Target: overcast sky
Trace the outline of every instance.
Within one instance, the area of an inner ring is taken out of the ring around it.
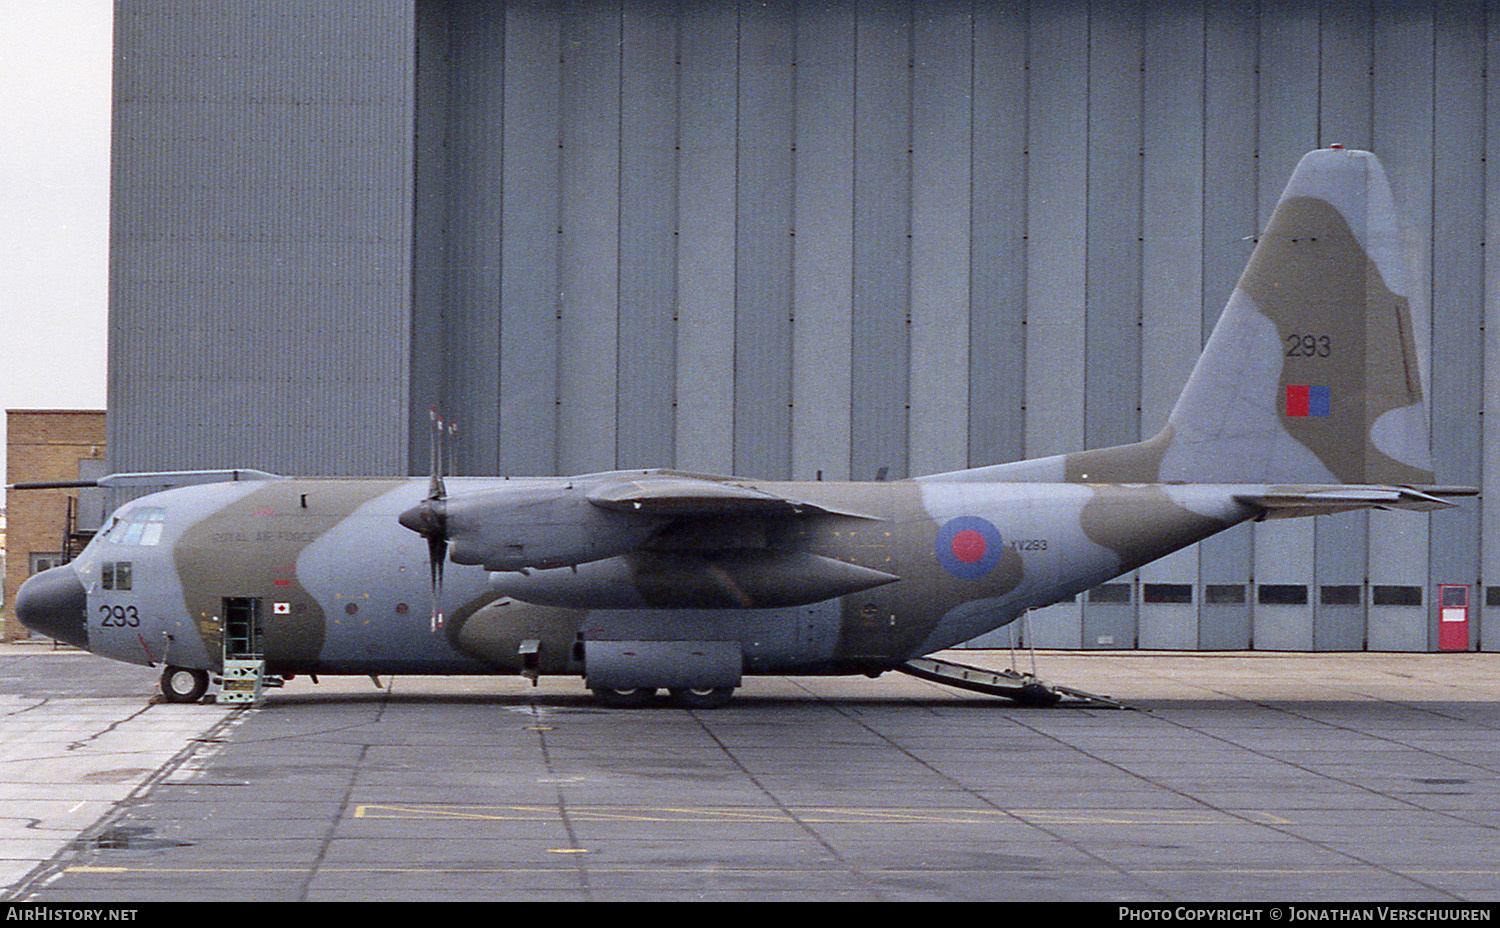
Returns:
[[[106,345],[112,0],[0,0],[0,253],[0,408],[104,408],[106,397]]]

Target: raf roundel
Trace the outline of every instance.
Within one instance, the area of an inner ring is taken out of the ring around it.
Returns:
[[[976,579],[989,573],[998,563],[1003,553],[1003,542],[999,531],[988,520],[975,516],[962,516],[949,521],[940,528],[935,541],[935,554],[940,565],[951,575],[963,579]]]

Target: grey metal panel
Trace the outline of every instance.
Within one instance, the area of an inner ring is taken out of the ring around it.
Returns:
[[[499,375],[497,473],[510,475],[557,474],[559,371],[558,327],[560,242],[560,135],[561,131],[560,8],[554,3],[516,4],[507,8],[505,30],[504,132],[501,153],[505,184],[501,212],[500,348]]]
[[[1320,7],[1319,144],[1342,144],[1348,148],[1368,149],[1371,143],[1372,47],[1372,9],[1368,0],[1353,0],[1349,2],[1325,3]]]
[[[733,470],[735,249],[738,10],[732,2],[721,1],[686,4],[680,22],[681,87],[685,89],[679,104],[680,152],[678,170],[678,305],[676,454],[679,468],[725,473]]]
[[[1485,231],[1484,217],[1473,205],[1483,200],[1486,141],[1484,101],[1484,9],[1446,4],[1434,28],[1435,150],[1443,154],[1434,161],[1434,223],[1432,298],[1431,433],[1436,478],[1439,483],[1478,487],[1481,483],[1481,413],[1483,402],[1483,330]],[[1431,515],[1429,648],[1437,647],[1439,614],[1436,592],[1439,584],[1470,585],[1472,604],[1480,573],[1480,508],[1478,500],[1465,500],[1460,507]],[[1470,621],[1471,648],[1478,639],[1478,623]]]
[[[449,405],[443,393],[446,247],[445,228],[449,162],[446,156],[449,18],[448,9],[438,4],[420,4],[415,8],[414,157],[412,288],[409,337],[411,348],[408,399],[408,423],[409,473],[424,473],[430,466],[431,425],[425,409]]]
[[[1029,612],[1023,617],[1019,637],[1023,645],[1030,647],[1076,649],[1084,646],[1081,602],[1076,599],[1055,604]]]
[[[791,454],[792,170],[792,145],[794,24],[789,1],[741,8],[739,41],[737,230],[736,237],[734,364],[734,467],[737,474],[782,480],[791,476]]]
[[[1031,81],[1029,97],[1027,298],[1026,341],[1026,456],[1035,457],[1078,450],[1083,443],[1087,211],[1088,11],[1070,3],[1035,3],[1031,9],[1029,54]]]
[[[1262,225],[1268,219],[1286,181],[1301,155],[1318,144],[1318,96],[1308,91],[1319,86],[1319,21],[1317,0],[1288,0],[1277,5],[1277,15],[1262,17],[1260,22],[1259,143],[1261,155],[1259,162]]]
[[[407,470],[406,394],[410,285],[413,12],[374,4],[268,4],[218,4],[166,11],[143,4],[120,4],[116,62],[131,75],[117,100],[112,249],[119,270],[111,272],[111,454],[115,468],[194,467],[250,460],[285,472],[401,472]],[[167,355],[154,335],[197,317],[228,333],[216,357]],[[270,294],[259,284],[276,273],[251,257],[275,242],[294,267],[317,255],[317,271]],[[162,302],[144,300],[161,276],[170,276],[170,295]],[[288,342],[266,319],[291,319],[299,336]],[[210,268],[194,261],[211,252],[224,257]],[[241,403],[233,412],[213,405],[217,397]],[[350,421],[370,424],[344,435]]]
[[[1026,319],[1027,271],[1026,212],[1027,198],[1028,26],[1025,2],[1015,0],[1007,3],[983,4],[974,13],[971,245],[969,380],[969,465],[979,465],[1021,459],[1025,451]]]
[[[674,455],[676,268],[677,51],[676,2],[626,7],[622,24],[620,284],[617,467],[672,466]]]
[[[1140,375],[1141,435],[1153,435],[1162,428],[1199,354],[1205,336],[1202,325],[1204,238],[1205,18],[1201,5],[1152,5],[1145,9],[1143,27],[1143,136],[1142,140],[1141,351]]]
[[[1484,388],[1482,396],[1485,416],[1481,420],[1481,473],[1482,505],[1480,607],[1471,611],[1471,616],[1479,616],[1480,649],[1488,651],[1500,650],[1500,604],[1488,606],[1487,589],[1500,585],[1500,504],[1500,435],[1500,412],[1496,398],[1500,396],[1500,248],[1487,248],[1485,252],[1484,349]],[[1500,13],[1491,10],[1486,32],[1487,67],[1485,73],[1486,138],[1500,138]],[[1500,241],[1500,159],[1487,158],[1485,162],[1485,184],[1484,209],[1487,242]]]
[[[446,103],[447,117],[443,268],[445,273],[443,363],[445,376],[441,407],[457,419],[461,432],[452,445],[452,472],[492,475],[498,466],[498,409],[500,354],[502,172],[505,41],[503,7],[479,2],[454,5],[450,14]]]
[[[1138,3],[1118,2],[1094,7],[1089,25],[1087,260],[1086,279],[1084,445],[1091,448],[1130,443],[1140,438],[1141,317],[1142,75],[1142,13]]]
[[[1030,87],[1028,91],[1026,393],[1026,456],[1033,457],[1076,450],[1083,445],[1083,366],[1085,318],[1087,214],[1088,8],[1062,3],[1033,3],[1029,19]],[[1082,603],[1073,600],[1036,611],[1028,616],[1027,643],[1047,647],[1080,647],[1084,642]]]
[[[1203,263],[1204,85],[1206,22],[1202,4],[1149,5],[1143,10],[1142,35],[1143,83],[1141,244],[1141,435],[1153,435],[1162,428],[1196,360],[1203,340],[1201,321]],[[1182,584],[1190,590],[1190,603],[1153,602],[1143,594],[1138,609],[1137,643],[1141,648],[1191,650],[1199,645],[1198,611],[1202,603],[1197,550],[1184,550],[1143,566],[1137,573],[1142,584]]]
[[[1260,30],[1259,139],[1259,226],[1264,227],[1287,180],[1300,157],[1317,143],[1318,100],[1307,90],[1318,85],[1319,22],[1316,3],[1309,0],[1280,6],[1276,16],[1262,17]],[[1257,587],[1278,584],[1313,585],[1314,534],[1311,519],[1260,524],[1255,527],[1255,579]],[[1257,649],[1308,650],[1313,645],[1312,597],[1305,606],[1253,604],[1254,644]]]
[[[424,408],[443,406],[445,301],[447,170],[447,115],[449,12],[445,7],[426,3],[416,9],[414,108],[414,159],[412,285],[410,388],[408,394],[409,469],[415,474],[428,468],[431,429]]]
[[[1326,4],[1321,8],[1319,78],[1319,135],[1321,144],[1342,144],[1352,148],[1368,148],[1371,136],[1372,11],[1368,3]],[[1363,512],[1333,517],[1319,517],[1314,520],[1314,581],[1312,593],[1314,647],[1319,650],[1358,650],[1365,647],[1365,552],[1367,548],[1368,518]],[[1325,602],[1324,589],[1353,587],[1361,590],[1359,603]]]
[[[1372,108],[1373,149],[1384,163],[1398,208],[1414,234],[1416,270],[1411,308],[1419,354],[1430,342],[1431,298],[1430,243],[1432,234],[1434,71],[1433,17],[1431,3],[1379,0],[1374,4]],[[1430,516],[1412,513],[1374,512],[1370,514],[1368,575],[1371,585],[1428,586]],[[1427,607],[1371,604],[1368,608],[1368,645],[1371,650],[1424,650],[1428,647],[1429,624]],[[1431,364],[1424,364],[1424,383],[1428,371]]]
[[[856,25],[855,138],[852,341],[851,473],[857,479],[869,479],[885,467],[893,478],[908,475],[910,258],[911,138],[910,6],[906,2],[860,6]]]
[[[851,385],[851,318],[853,264],[854,8],[848,4],[800,4],[797,13],[797,47],[795,137],[795,217],[792,409],[792,450],[794,479],[813,479],[820,471],[829,479],[849,478]]]
[[[558,444],[558,466],[564,474],[612,469],[617,458],[617,351],[620,197],[620,4],[577,1],[566,4],[562,20],[562,140],[560,190],[561,216]]]
[[[972,18],[967,5],[953,6],[916,7],[912,29],[911,178],[910,366],[909,467],[914,475],[949,471],[967,467],[967,420],[970,406],[968,345],[972,116]]]
[[[1127,586],[1131,590],[1129,602],[1119,603],[1093,602],[1086,595],[1082,607],[1082,646],[1086,649],[1132,649],[1137,646],[1136,633],[1137,625],[1136,584],[1129,575],[1112,582]]]
[[[1367,518],[1364,513],[1349,513],[1344,515],[1316,517],[1314,535],[1314,580],[1310,595],[1313,612],[1313,646],[1315,650],[1363,650],[1366,644],[1365,608],[1368,591],[1365,585],[1365,553],[1367,545]],[[1360,591],[1357,603],[1349,604],[1324,595],[1324,591],[1336,587],[1352,587]]]
[[[1093,6],[1089,24],[1088,143],[1086,307],[1084,338],[1084,377],[1083,446],[1097,448],[1134,442],[1140,437],[1142,177],[1142,17],[1140,4],[1127,2]],[[1085,647],[1135,647],[1138,596],[1124,603],[1100,603],[1087,596],[1083,604],[1083,642]],[[1121,579],[1136,586],[1133,576]]]
[[[1226,303],[1251,252],[1253,240],[1260,230],[1258,211],[1259,174],[1256,170],[1257,119],[1254,107],[1246,104],[1258,97],[1259,76],[1255,42],[1257,11],[1234,0],[1210,0],[1205,6],[1203,230],[1202,235],[1203,267],[1202,334],[1206,339]],[[1252,645],[1252,622],[1248,596],[1241,602],[1216,603],[1208,601],[1209,585],[1247,590],[1252,573],[1254,541],[1252,526],[1243,525],[1199,544],[1200,601],[1199,646],[1205,649],[1245,649]]]

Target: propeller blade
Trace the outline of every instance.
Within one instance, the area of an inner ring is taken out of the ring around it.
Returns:
[[[432,536],[428,538],[432,596],[431,631],[435,632],[444,626],[444,615],[442,607],[444,567],[446,562],[448,545],[446,538]]]
[[[429,418],[432,425],[432,438],[430,446],[430,477],[427,497],[419,504],[401,513],[397,520],[405,527],[423,536],[428,542],[430,581],[432,598],[431,629],[434,633],[445,624],[442,606],[444,570],[447,558],[448,544],[446,517],[446,489],[444,478],[446,467],[446,436],[456,433],[456,424],[446,425],[434,406],[429,407]]]

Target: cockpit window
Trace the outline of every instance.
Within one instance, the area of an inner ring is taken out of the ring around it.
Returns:
[[[154,546],[160,542],[164,528],[165,518],[164,510],[159,507],[139,507],[117,517],[106,537],[106,541],[117,544],[129,545]]]

